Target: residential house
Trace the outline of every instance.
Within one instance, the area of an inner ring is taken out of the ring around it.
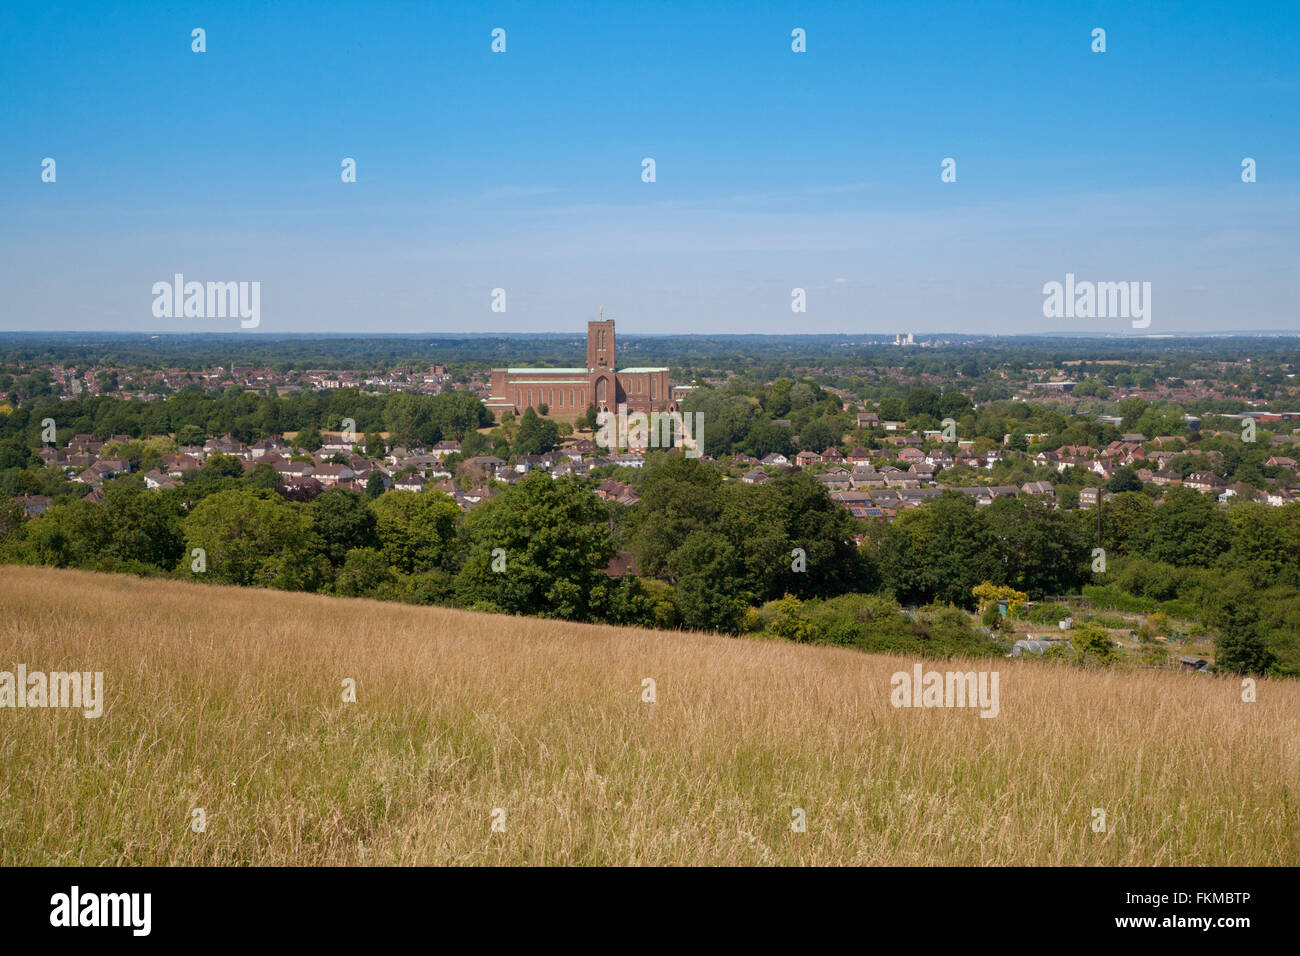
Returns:
[[[1205,493],[1221,494],[1227,488],[1227,483],[1214,472],[1204,471],[1190,473],[1182,484],[1187,487]]]

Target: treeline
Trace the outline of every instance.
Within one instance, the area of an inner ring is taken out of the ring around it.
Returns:
[[[969,628],[975,588],[984,583],[1025,592],[1031,599],[1083,593],[1099,605],[1198,620],[1219,634],[1218,665],[1233,670],[1300,675],[1300,506],[1235,505],[1223,510],[1208,495],[1172,488],[1160,506],[1141,493],[1118,494],[1103,510],[1101,549],[1096,548],[1096,512],[1057,510],[1032,497],[1000,498],[984,508],[953,491],[887,522],[854,520],[807,471],[789,471],[757,486],[729,480],[712,464],[662,452],[650,454],[636,507],[607,503],[595,495],[591,481],[532,472],[465,515],[442,493],[383,492],[377,481],[363,495],[335,489],[308,501],[287,501],[267,468],[244,475],[239,463],[216,456],[176,489],[147,491],[133,475],[105,483],[102,503],[66,499],[27,521],[14,501],[0,517],[0,557],[15,562],[177,576],[234,584],[460,606],[488,611],[663,628],[693,628],[732,633],[762,631],[796,640],[931,653],[996,653],[1001,645]],[[636,572],[619,577],[605,573],[616,554]],[[899,604],[919,608],[909,617]]]
[[[284,397],[237,388],[211,394],[193,386],[152,404],[101,396],[71,401],[52,400],[14,409],[0,417],[0,455],[29,454],[41,447],[45,418],[54,420],[60,447],[76,434],[90,434],[103,440],[116,433],[134,438],[173,434],[179,444],[202,444],[208,437],[227,434],[248,444],[275,434],[310,428],[340,431],[344,419],[353,419],[357,433],[388,431],[393,444],[434,443],[445,438],[460,440],[475,429],[493,424],[493,418],[475,395],[467,391],[451,391],[432,396],[407,393],[372,396],[351,388],[298,392]]]
[[[171,490],[145,490],[134,476],[107,482],[102,501],[65,500],[26,521],[11,508],[1,521],[0,557],[7,561],[185,578],[232,584],[455,606],[485,611],[663,628],[709,629],[732,633],[764,629],[768,620],[761,605],[789,596],[826,604],[817,621],[840,617],[842,625],[824,635],[804,628],[795,639],[938,653],[997,652],[1000,647],[958,622],[965,615],[907,618],[886,594],[864,606],[853,596],[881,587],[871,563],[852,541],[857,525],[809,474],[790,473],[761,486],[723,484],[718,470],[678,455],[653,454],[642,507],[627,509],[597,498],[589,481],[534,472],[465,515],[442,493],[327,491],[308,502],[290,501],[255,471],[241,478],[218,456]],[[618,577],[605,573],[618,552],[634,554],[641,572]]]

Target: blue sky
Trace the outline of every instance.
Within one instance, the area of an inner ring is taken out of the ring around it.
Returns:
[[[1300,237],[1300,4],[1114,3],[332,3],[115,4],[5,3],[0,25],[0,330],[240,331],[230,319],[155,319],[151,285],[171,278],[262,283],[262,332],[570,331],[605,306],[625,332],[1133,332],[1125,319],[1044,319],[1042,285],[1074,272],[1080,280],[1152,282],[1152,332],[1300,328],[1300,300],[1293,291]],[[1242,157],[1256,159],[1258,182],[1241,183]],[[340,182],[342,158],[357,160],[357,183]],[[806,289],[807,313],[791,313],[791,289]],[[207,53],[191,52],[192,28],[206,29]],[[957,182],[939,181],[943,158],[956,159]],[[506,289],[507,312],[490,311],[492,289]],[[641,182],[642,158],[655,158],[657,182]],[[807,53],[791,52],[793,28],[807,31]],[[490,52],[494,27],[506,29],[506,53]],[[41,182],[43,158],[56,159],[57,182]],[[1093,28],[1106,29],[1106,53],[1091,52]]]

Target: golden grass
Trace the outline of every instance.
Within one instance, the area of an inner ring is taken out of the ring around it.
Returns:
[[[974,710],[896,709],[889,705],[890,676],[913,659],[695,634],[654,632],[8,565],[0,569],[0,670],[103,670],[107,705],[99,720],[64,710],[0,710],[0,864],[928,864],[1275,865],[1300,863],[1300,684],[1260,681],[1257,703],[1243,703],[1237,680],[1154,671],[1088,672],[1036,662],[982,661],[968,668],[999,669],[1001,716],[983,720]],[[644,677],[657,681],[657,703],[640,701]],[[342,702],[341,683],[355,678],[359,702]],[[1092,831],[1093,807],[1106,810],[1107,832]],[[506,810],[504,833],[490,829],[494,807]],[[807,832],[790,828],[796,806],[807,814]],[[195,806],[206,811],[205,833],[190,827]]]

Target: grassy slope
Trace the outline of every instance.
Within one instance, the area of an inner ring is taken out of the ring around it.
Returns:
[[[108,704],[97,721],[63,710],[0,710],[0,864],[260,864],[425,863],[1294,864],[1300,860],[1300,684],[1260,681],[1258,703],[1243,704],[1237,680],[1147,671],[1102,674],[1033,662],[993,661],[1001,675],[1001,717],[981,720],[973,710],[893,709],[888,679],[913,661],[834,649],[490,616],[448,610],[48,569],[0,566],[0,670],[103,670]],[[640,702],[643,677],[657,680],[657,704]],[[359,702],[341,702],[343,678],[357,679]],[[1106,809],[1108,833],[1091,831],[1093,807]],[[807,833],[791,832],[793,807],[807,811]],[[207,811],[206,832],[190,831],[193,807]],[[504,807],[506,832],[491,832],[490,814]]]

